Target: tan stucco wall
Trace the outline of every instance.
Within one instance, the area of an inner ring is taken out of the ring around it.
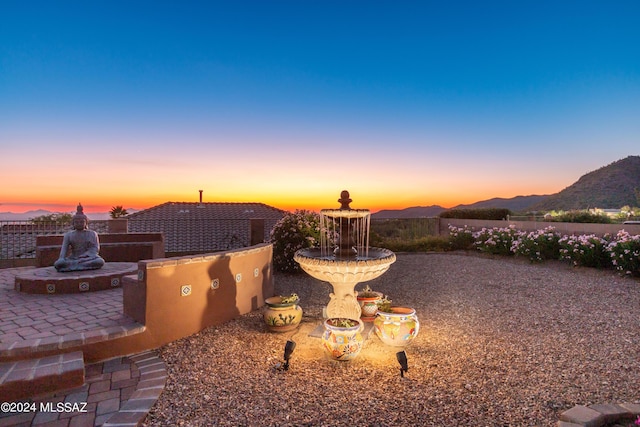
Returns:
[[[146,326],[145,332],[105,343],[98,343],[84,350],[86,360],[100,360],[120,354],[129,354],[159,347],[167,343],[196,333],[208,327],[223,323],[262,307],[266,298],[274,295],[274,285],[272,271],[272,244],[261,244],[243,249],[195,256],[168,258],[140,261],[138,277],[127,276],[123,281],[123,299],[124,313]],[[190,295],[183,295],[184,286],[190,286]]]

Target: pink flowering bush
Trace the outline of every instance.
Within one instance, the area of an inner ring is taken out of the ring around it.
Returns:
[[[449,245],[450,249],[455,250],[464,250],[473,248],[473,245],[475,241],[472,230],[466,226],[462,227],[457,227],[450,225],[448,226],[449,232]]]
[[[468,249],[470,245],[483,252],[498,255],[518,255],[528,257],[531,262],[538,262],[548,259],[560,259],[570,261],[573,265],[598,268],[613,268],[626,275],[640,276],[640,235],[631,235],[623,229],[614,236],[599,237],[594,235],[581,235],[561,236],[551,227],[530,232],[516,230],[514,226],[506,227],[483,228],[479,232],[467,227],[461,228],[449,225],[449,241],[451,249]]]
[[[514,240],[518,237],[519,233],[512,225],[508,227],[500,228],[484,228],[473,234],[475,240],[474,245],[479,251],[497,255],[513,255],[511,248]]]
[[[273,244],[273,265],[276,270],[282,272],[297,272],[301,271],[299,264],[293,258],[296,251],[300,249],[318,246],[320,241],[320,221],[319,214],[315,212],[304,210],[297,210],[292,213],[288,213],[276,223],[270,234],[270,240]]]
[[[611,258],[611,262],[616,270],[627,275],[640,276],[640,235],[632,235],[624,230],[620,230],[617,234],[612,242],[607,247]]]
[[[554,227],[548,227],[544,229],[533,231],[528,233],[524,231],[515,233],[515,237],[512,243],[511,250],[515,255],[527,257],[531,262],[541,262],[547,259],[558,259],[559,255],[559,246],[560,235],[556,232]]]
[[[607,239],[592,235],[579,235],[563,236],[560,240],[560,255],[561,259],[572,262],[574,266],[580,266],[598,268],[609,268],[612,264],[608,249],[609,242]]]

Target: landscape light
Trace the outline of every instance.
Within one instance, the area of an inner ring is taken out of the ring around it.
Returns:
[[[401,377],[404,377],[404,373],[408,371],[408,362],[407,357],[405,351],[401,351],[396,353],[396,357],[400,366],[400,373]]]
[[[289,366],[289,360],[296,346],[296,344],[294,341],[288,340],[285,345],[284,354],[284,363],[283,368],[284,370],[288,370]]]

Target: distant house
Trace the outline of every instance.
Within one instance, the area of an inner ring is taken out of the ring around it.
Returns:
[[[589,210],[591,214],[602,215],[606,216],[610,218],[614,218],[618,216],[622,213],[621,209],[610,209],[594,208]]]
[[[285,211],[260,203],[236,203],[168,202],[126,216],[129,232],[164,232],[166,255],[203,253],[240,248],[267,241],[270,233],[276,222],[284,216]]]

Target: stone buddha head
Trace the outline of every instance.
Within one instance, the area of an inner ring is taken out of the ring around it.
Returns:
[[[88,218],[83,212],[83,206],[79,203],[77,207],[77,212],[72,218],[72,225],[75,230],[84,230],[88,229]]]

